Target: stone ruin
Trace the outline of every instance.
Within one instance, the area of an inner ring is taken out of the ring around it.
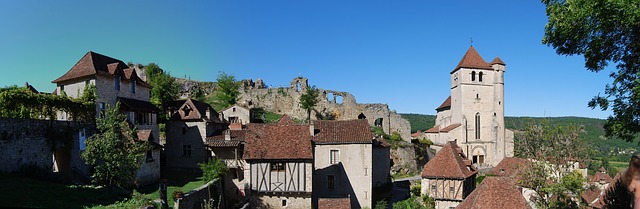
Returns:
[[[311,115],[311,120],[322,119],[344,120],[357,119],[366,119],[372,127],[382,127],[385,133],[390,134],[397,131],[405,141],[410,142],[410,123],[398,114],[390,110],[387,104],[358,104],[354,96],[347,92],[329,90],[318,88],[321,98],[315,108]],[[267,87],[261,79],[258,79],[254,82],[250,79],[242,81],[241,94],[238,99],[238,103],[249,108],[263,108],[264,110],[280,114],[286,114],[298,119],[302,119],[306,118],[307,114],[305,110],[301,108],[299,101],[302,94],[309,88],[308,79],[303,77],[297,77],[292,80],[289,87]]]

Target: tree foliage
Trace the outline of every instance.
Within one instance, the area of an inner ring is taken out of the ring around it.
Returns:
[[[319,101],[319,90],[314,86],[307,88],[305,92],[300,97],[300,102],[301,108],[305,109],[307,112],[307,121],[310,121],[310,118],[311,112],[315,107]]]
[[[605,129],[608,136],[616,136],[631,142],[640,131],[640,104],[640,76],[640,40],[640,5],[637,1],[615,0],[600,1],[580,0],[541,0],[546,6],[546,12],[548,20],[542,42],[554,48],[559,55],[583,55],[585,59],[585,66],[588,70],[596,72],[603,70],[610,64],[615,64],[617,70],[609,75],[615,80],[610,84],[606,85],[604,96],[597,95],[588,104],[591,108],[599,107],[603,110],[611,108],[614,114],[608,118]]]
[[[203,173],[203,180],[207,182],[224,176],[228,170],[225,163],[219,159],[217,158],[211,158],[205,163],[200,163],[199,166],[201,169]]]
[[[137,141],[137,137],[136,130],[131,128],[129,123],[126,120],[126,116],[118,112],[120,104],[119,103],[114,106],[107,108],[104,118],[97,119],[97,127],[98,133],[86,140],[86,148],[81,154],[82,158],[90,165],[93,166],[94,170],[92,177],[95,184],[111,187],[126,188],[134,184],[137,171],[140,167],[145,152],[151,148],[149,144]]]
[[[216,82],[218,86],[217,91],[213,95],[213,102],[215,109],[220,110],[231,106],[235,104],[240,93],[239,91],[240,83],[236,81],[235,76],[224,73],[226,72],[221,72],[218,76]]]
[[[65,94],[57,95],[31,92],[28,88],[13,86],[0,88],[0,117],[20,118],[41,119],[55,119],[58,111],[67,112],[72,120],[87,122],[93,122],[95,118],[95,95],[96,90],[94,85],[90,85],[83,91],[81,98],[68,98]]]
[[[578,208],[578,203],[571,197],[578,196],[584,190],[583,185],[584,180],[580,173],[572,172],[570,168],[575,166],[575,163],[584,162],[588,159],[590,152],[584,141],[580,139],[581,129],[577,126],[551,126],[549,122],[545,120],[541,123],[537,124],[532,123],[525,126],[524,130],[518,134],[515,144],[515,156],[533,160],[530,164],[524,168],[522,176],[527,176],[520,180],[519,184],[524,187],[533,189],[542,198],[537,198],[536,203],[539,208]]]
[[[147,76],[147,80],[151,87],[151,96],[150,101],[160,109],[161,113],[159,114],[161,121],[165,121],[167,116],[165,113],[166,105],[170,102],[178,99],[178,95],[180,88],[180,86],[171,75],[162,70],[157,64],[153,63],[149,63],[145,68],[145,73]]]

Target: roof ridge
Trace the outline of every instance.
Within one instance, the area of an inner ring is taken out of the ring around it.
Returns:
[[[458,64],[455,68],[451,73],[455,72],[456,71],[461,68],[485,69],[489,70],[493,70],[492,66],[483,59],[481,55],[477,52],[473,46],[470,46],[470,47],[464,55]]]

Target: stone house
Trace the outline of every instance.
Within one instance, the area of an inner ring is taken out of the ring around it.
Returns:
[[[476,187],[476,175],[478,171],[476,168],[466,156],[462,150],[454,140],[445,144],[435,156],[424,167],[422,172],[421,189],[421,195],[427,195],[435,200],[437,209],[447,209],[455,207],[467,197]]]
[[[89,85],[95,85],[97,97],[96,100],[96,117],[102,117],[108,106],[112,106],[120,102],[120,111],[127,116],[127,119],[136,129],[144,133],[138,133],[150,138],[142,139],[157,145],[159,141],[159,129],[157,123],[157,114],[160,110],[149,102],[150,94],[150,86],[138,77],[134,69],[128,67],[123,61],[100,54],[95,52],[89,51],[66,73],[53,81],[57,86],[55,93],[60,94],[65,94],[70,97],[77,98],[81,96],[85,88]],[[143,185],[155,182],[160,176],[160,161],[155,159],[160,159],[160,147],[156,147],[148,152],[138,174],[137,184]],[[56,115],[58,120],[71,120],[66,112],[60,112]]]
[[[250,110],[247,108],[240,106],[237,104],[220,111],[223,118],[223,119],[229,123],[233,124],[234,123],[238,123],[242,125],[247,125],[245,124],[250,123],[251,117]]]
[[[309,130],[312,135],[314,159],[313,192],[315,208],[318,198],[339,198],[349,197],[352,208],[372,207],[374,187],[389,182],[389,170],[390,166],[388,149],[375,149],[382,147],[373,134],[367,121],[363,119],[355,120],[332,121],[324,120],[312,121]],[[375,155],[377,151],[380,155]]]
[[[450,141],[456,141],[458,145],[466,155],[470,156],[474,165],[482,167],[491,167],[496,165],[505,157],[512,157],[514,144],[513,138],[513,131],[506,129],[504,125],[504,81],[505,63],[497,57],[490,64],[482,58],[472,45],[462,58],[458,65],[450,72],[451,86],[451,94],[440,106],[436,108],[437,114],[434,127],[425,131],[424,136],[436,144],[444,144]]]
[[[212,156],[220,160],[225,163],[228,169],[228,172],[225,179],[225,196],[228,198],[234,199],[239,202],[243,201],[246,197],[245,186],[247,183],[244,173],[247,165],[245,160],[242,157],[244,150],[245,136],[248,131],[247,129],[242,129],[240,123],[239,126],[230,125],[230,129],[225,130],[220,134],[212,136],[206,138],[205,145]]]
[[[312,200],[312,191],[313,153],[308,124],[295,124],[286,114],[276,124],[248,124],[249,131],[245,136],[244,158],[248,165],[244,175],[249,177],[249,195],[252,206],[256,208],[311,208]]]
[[[207,162],[207,159],[213,155],[206,148],[205,144],[206,138],[226,129],[226,125],[220,121],[218,113],[208,104],[200,101],[190,99],[174,101],[168,105],[167,110],[170,115],[169,120],[166,125],[166,141],[165,145],[166,167],[181,168],[189,170],[199,170],[199,163]]]

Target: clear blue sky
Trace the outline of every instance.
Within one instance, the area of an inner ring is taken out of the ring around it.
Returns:
[[[176,77],[189,77],[195,80],[213,81],[221,70],[240,79],[261,78],[270,86],[287,86],[292,79],[299,75],[309,78],[310,84],[326,89],[351,92],[359,103],[388,103],[390,108],[402,113],[436,114],[434,109],[450,94],[449,74],[469,47],[471,37],[476,50],[489,62],[497,55],[508,65],[505,80],[505,110],[507,116],[577,116],[605,118],[612,113],[589,109],[586,104],[593,96],[604,92],[604,85],[612,80],[608,76],[612,68],[596,73],[585,70],[582,57],[568,57],[556,55],[553,49],[540,43],[547,19],[543,5],[538,1],[310,1],[303,0],[283,1],[170,1],[19,1],[9,0],[0,5],[0,86],[23,85],[27,81],[41,91],[52,91],[56,86],[50,82],[65,73],[89,50],[104,54],[124,61],[144,64],[155,62]]]

